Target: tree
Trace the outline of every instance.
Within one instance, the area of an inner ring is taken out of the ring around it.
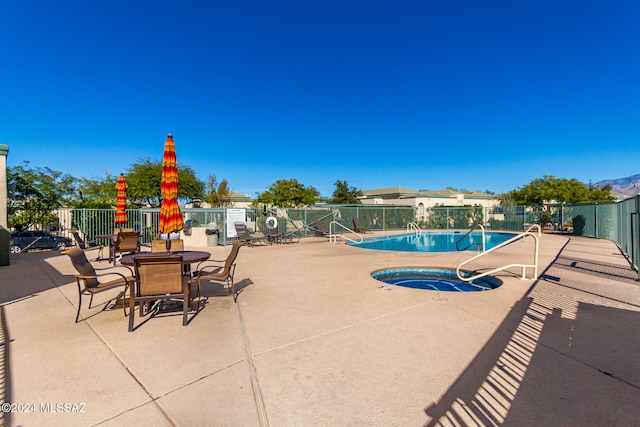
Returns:
[[[538,213],[537,211],[538,221],[539,226],[540,225],[541,229],[544,229],[546,225],[552,222],[553,218],[551,213],[547,211],[539,211]]]
[[[543,178],[538,178],[533,180],[527,185],[507,193],[501,197],[501,202],[505,207],[507,202],[515,203],[515,205],[542,206],[546,203],[554,202],[557,203],[578,204],[585,203],[610,203],[614,201],[611,191],[612,188],[610,183],[603,187],[597,187],[589,188],[583,183],[574,178],[568,179],[563,178],[559,179],[546,174]]]
[[[216,176],[212,174],[208,176],[207,184],[207,188],[206,201],[213,207],[229,207],[232,203],[229,199],[230,191],[228,187],[228,183],[226,179],[223,179],[218,185]]]
[[[13,195],[8,204],[8,215],[10,225],[18,229],[24,229],[36,225],[48,225],[53,223],[56,217],[53,211],[68,204],[68,200],[73,195],[75,179],[70,175],[55,171],[47,167],[43,168],[39,167],[35,168],[30,168],[30,162],[26,161],[21,165],[7,168],[7,181],[15,185]]]
[[[316,203],[320,197],[318,190],[313,187],[306,187],[294,179],[288,180],[279,180],[272,184],[266,192],[258,194],[255,204],[262,203],[284,208],[300,207]]]
[[[126,174],[127,183],[129,187],[127,191],[128,199],[134,204],[140,206],[147,205],[153,207],[159,207],[162,199],[161,192],[162,161],[152,161],[148,158],[139,161],[131,165]],[[191,200],[203,198],[205,185],[202,181],[197,178],[193,169],[189,166],[179,165],[178,168],[179,179],[178,200]]]
[[[361,204],[361,201],[358,196],[362,196],[362,191],[358,189],[354,186],[349,186],[346,180],[342,181],[338,180],[334,183],[335,187],[332,198],[327,202],[333,204]]]
[[[75,190],[71,204],[77,208],[85,208],[108,209],[115,205],[117,193],[115,186],[117,178],[105,171],[105,179],[93,179],[81,178],[76,181]]]

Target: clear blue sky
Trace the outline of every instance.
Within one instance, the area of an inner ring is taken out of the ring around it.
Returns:
[[[174,135],[179,164],[191,166],[204,182],[210,173],[228,181],[232,190],[253,195],[266,190],[275,180],[294,178],[330,197],[338,178],[362,190],[396,186],[421,189],[461,188],[502,193],[546,175],[596,182],[640,173],[640,2],[636,0],[448,1],[423,0],[259,1],[55,1],[3,1],[0,7],[1,66],[0,143],[9,145],[9,167],[30,160],[32,166],[44,166],[79,177],[102,178],[105,170],[116,176],[141,159],[160,160],[167,132]]]

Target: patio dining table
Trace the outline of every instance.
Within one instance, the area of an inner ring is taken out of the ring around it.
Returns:
[[[202,251],[165,251],[163,252],[147,252],[125,255],[120,258],[120,263],[125,266],[130,267],[135,265],[134,257],[138,256],[148,258],[157,257],[161,257],[169,255],[181,255],[184,265],[184,274],[191,277],[191,264],[207,260],[212,255],[208,252]],[[160,308],[165,309],[168,307],[175,307],[175,303],[167,302]]]
[[[137,256],[151,257],[156,256],[165,256],[169,254],[176,255],[181,255],[183,262],[188,269],[191,264],[199,262],[204,261],[210,258],[211,254],[205,251],[172,251],[170,252],[147,252],[135,254],[125,255],[121,257],[120,262],[122,265],[129,266],[135,266],[134,257]]]

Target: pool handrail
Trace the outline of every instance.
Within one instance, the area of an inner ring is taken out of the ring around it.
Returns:
[[[360,243],[364,240],[363,236],[340,223],[336,221],[332,221],[329,225],[329,242],[337,243],[337,237],[340,237],[351,242],[356,244]],[[352,239],[341,234],[336,234],[334,231],[334,225],[338,225],[347,231],[354,234],[359,237],[358,241]]]
[[[422,231],[418,224],[415,222],[409,222],[407,225],[407,232],[410,232],[415,231],[416,235],[421,234],[422,234]]]
[[[533,275],[532,280],[536,280],[538,276],[539,239],[541,232],[539,228],[537,233],[526,231],[515,236],[497,245],[486,251],[480,253],[460,263],[456,268],[456,274],[459,279],[463,281],[470,282],[476,279],[501,271],[514,267],[522,267],[522,279],[526,279],[526,268],[533,268]],[[534,251],[534,260],[533,264],[510,264],[473,276],[463,277],[460,272],[461,267],[483,256],[521,239],[528,237],[529,236],[533,237],[535,242]]]
[[[473,246],[477,246],[480,247],[480,245],[476,243],[471,244],[465,248],[461,249],[459,247],[459,243],[473,232],[476,228],[480,227],[482,236],[482,248],[481,252],[486,252],[486,239],[485,228],[482,224],[478,223],[475,225],[459,239],[456,242],[456,249],[459,251],[463,251],[468,249]]]
[[[537,228],[537,233],[539,238],[541,236],[542,232],[541,226],[538,224],[532,224],[524,231],[527,232],[532,232],[532,229]]]

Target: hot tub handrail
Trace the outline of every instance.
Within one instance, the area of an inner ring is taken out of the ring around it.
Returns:
[[[340,237],[353,243],[362,243],[363,239],[363,236],[340,223],[336,221],[332,221],[329,225],[329,241],[333,243],[337,243],[337,237]],[[354,240],[341,234],[336,234],[334,229],[334,225],[338,225],[347,231],[354,234],[358,236],[359,240]]]
[[[422,231],[418,224],[415,222],[409,222],[407,225],[407,232],[415,231],[416,233],[417,234],[415,235],[422,234]]]
[[[468,246],[466,248],[460,249],[459,247],[459,243],[472,233],[475,229],[479,227],[481,229],[482,239],[482,246],[481,244],[482,249],[481,252],[485,252],[486,250],[486,241],[485,228],[482,224],[478,223],[472,227],[469,231],[465,233],[466,234],[456,241],[456,249],[459,251],[463,251],[468,249],[473,246],[479,246],[478,244],[472,243]]]
[[[514,267],[522,267],[522,279],[526,279],[526,268],[533,268],[533,275],[532,280],[536,280],[538,276],[539,239],[539,234],[529,231],[525,231],[499,244],[484,252],[482,252],[469,259],[462,262],[456,267],[456,274],[459,279],[463,281],[470,282],[476,279],[501,271]],[[534,253],[534,259],[533,264],[509,264],[474,276],[462,277],[460,271],[461,267],[483,256],[521,239],[528,237],[529,236],[533,237],[535,242]]]

